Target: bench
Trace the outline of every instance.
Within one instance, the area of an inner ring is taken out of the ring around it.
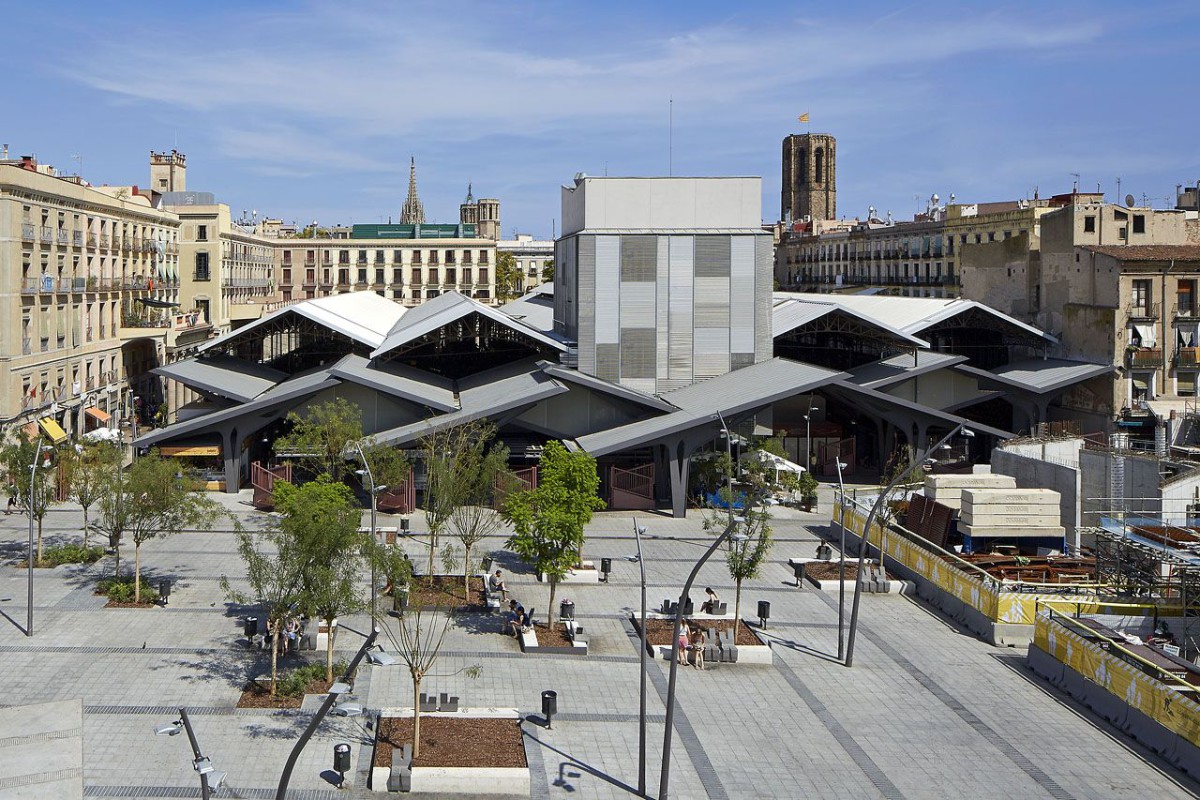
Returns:
[[[672,601],[669,599],[664,599],[663,604],[658,613],[669,615],[676,615],[678,608],[678,601]],[[692,616],[694,613],[694,604],[690,596],[684,608],[684,616]]]
[[[419,709],[421,713],[442,712],[458,712],[459,696],[450,696],[444,692],[437,696],[431,694],[427,695],[424,693],[419,694]]]
[[[502,597],[500,593],[492,591],[488,581],[489,577],[486,573],[482,575],[486,605],[489,611],[499,611],[502,607]]]
[[[582,644],[586,645],[588,640],[584,630],[583,626],[578,624],[573,618],[568,620],[563,620],[563,624],[568,638],[574,643]]]
[[[405,743],[401,749],[393,748],[391,769],[387,783],[387,791],[392,792],[411,792],[412,768],[412,745]]]

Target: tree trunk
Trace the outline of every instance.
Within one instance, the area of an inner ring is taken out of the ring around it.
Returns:
[[[333,678],[334,631],[332,617],[325,619],[327,629],[326,673],[326,680],[332,682]]]
[[[550,588],[549,601],[549,607],[547,610],[546,616],[548,623],[548,628],[553,622],[554,604],[557,585],[557,580],[553,579],[549,579]]]
[[[740,620],[740,603],[742,584],[742,580],[739,578],[735,580],[735,613],[733,633],[733,641],[736,645],[738,627]]]
[[[273,698],[276,694],[277,678],[277,663],[278,647],[280,632],[281,620],[276,620],[275,624],[271,626],[272,630],[271,641],[271,675],[270,694]]]
[[[119,578],[120,576],[120,552],[119,539],[118,544],[114,545],[114,577]]]
[[[467,606],[471,605],[469,585],[469,581],[471,570],[471,546],[464,541],[464,594]],[[487,579],[485,575],[485,589]]]
[[[43,516],[39,515],[37,518],[37,546],[36,561],[35,566],[40,565],[43,559]]]
[[[437,535],[431,525],[430,534],[430,546],[427,567],[426,579],[428,585],[432,586],[434,573],[434,564],[437,548]]]
[[[84,520],[83,525],[83,546],[86,552],[88,545],[88,534],[89,530],[88,521],[88,506],[83,506],[83,516]]]
[[[412,760],[411,764],[415,764],[420,752],[420,705],[419,701],[420,695],[421,678],[416,671],[412,671],[414,712],[413,736],[414,740],[413,745]]]
[[[140,602],[140,593],[141,589],[140,582],[140,543],[135,540],[135,604]]]

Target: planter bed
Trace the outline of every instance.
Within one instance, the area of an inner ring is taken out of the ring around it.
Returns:
[[[431,580],[429,576],[414,576],[409,586],[408,601],[409,607],[426,609],[435,607],[450,608],[460,611],[488,611],[483,579],[476,574],[470,577],[470,599],[464,596],[463,579],[462,575],[433,575]]]
[[[789,559],[789,566],[801,563],[805,565],[805,581],[815,587],[824,591],[837,591],[842,582],[839,578],[839,560],[833,559],[828,561],[813,559]],[[864,591],[871,593],[880,593],[901,594],[909,592],[911,586],[892,571],[888,571],[885,585],[881,586],[879,581],[864,580]],[[854,575],[857,569],[857,558],[847,558],[845,565],[845,582],[847,591],[852,591],[854,587]],[[874,561],[870,560],[864,562],[864,568],[870,568],[877,572],[879,568]]]
[[[235,707],[240,709],[247,708],[280,709],[301,709],[305,697],[287,697],[280,695],[271,696],[269,692],[270,679],[268,675],[251,681],[245,685],[242,693]],[[328,691],[331,683],[323,680],[310,681],[305,690],[305,695],[319,695],[324,696]]]
[[[670,661],[675,651],[672,639],[674,618],[660,615],[655,616],[647,615],[647,643],[649,653],[652,657]],[[743,621],[738,627],[736,641],[739,664],[771,664],[770,646],[762,641],[753,629]],[[733,627],[733,618],[715,618],[698,615],[694,617],[684,617],[685,622],[693,620],[702,628],[725,631]],[[640,619],[635,615],[630,617],[640,639]]]
[[[586,641],[576,642],[567,636],[563,623],[560,621],[552,624],[542,623],[535,623],[532,630],[522,634],[520,641],[522,651],[526,653],[581,655],[586,655],[588,651]]]
[[[464,709],[458,712],[431,712],[421,714],[421,754],[411,766],[411,791],[423,793],[460,794],[471,796],[494,795],[530,795],[530,780],[519,716],[514,709]],[[377,729],[370,784],[375,792],[387,791],[388,778],[392,770],[392,751],[412,742],[413,721],[411,709],[385,711],[381,715]]]

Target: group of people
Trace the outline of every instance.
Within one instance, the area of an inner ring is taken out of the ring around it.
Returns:
[[[299,639],[302,629],[301,620],[297,617],[288,617],[280,621],[279,650],[281,654],[286,652],[299,650]],[[275,625],[274,620],[268,619],[266,625],[266,633],[264,641],[264,648],[274,641]]]
[[[502,632],[507,635],[519,637],[522,632],[527,632],[533,624],[532,618],[533,608],[528,611],[514,599],[508,601],[507,594],[508,590],[503,578],[501,570],[497,570],[488,577],[488,593],[500,595],[502,603],[507,601],[507,606],[502,616]]]

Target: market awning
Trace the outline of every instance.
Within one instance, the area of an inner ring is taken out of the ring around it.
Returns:
[[[107,425],[111,418],[110,414],[96,407],[87,407],[85,410],[85,414],[103,425]]]
[[[150,307],[161,308],[172,308],[179,307],[181,303],[151,298],[136,298],[136,301]]]
[[[51,417],[47,417],[39,420],[38,424],[41,429],[50,439],[53,444],[58,444],[66,440],[68,436],[55,419]]]

